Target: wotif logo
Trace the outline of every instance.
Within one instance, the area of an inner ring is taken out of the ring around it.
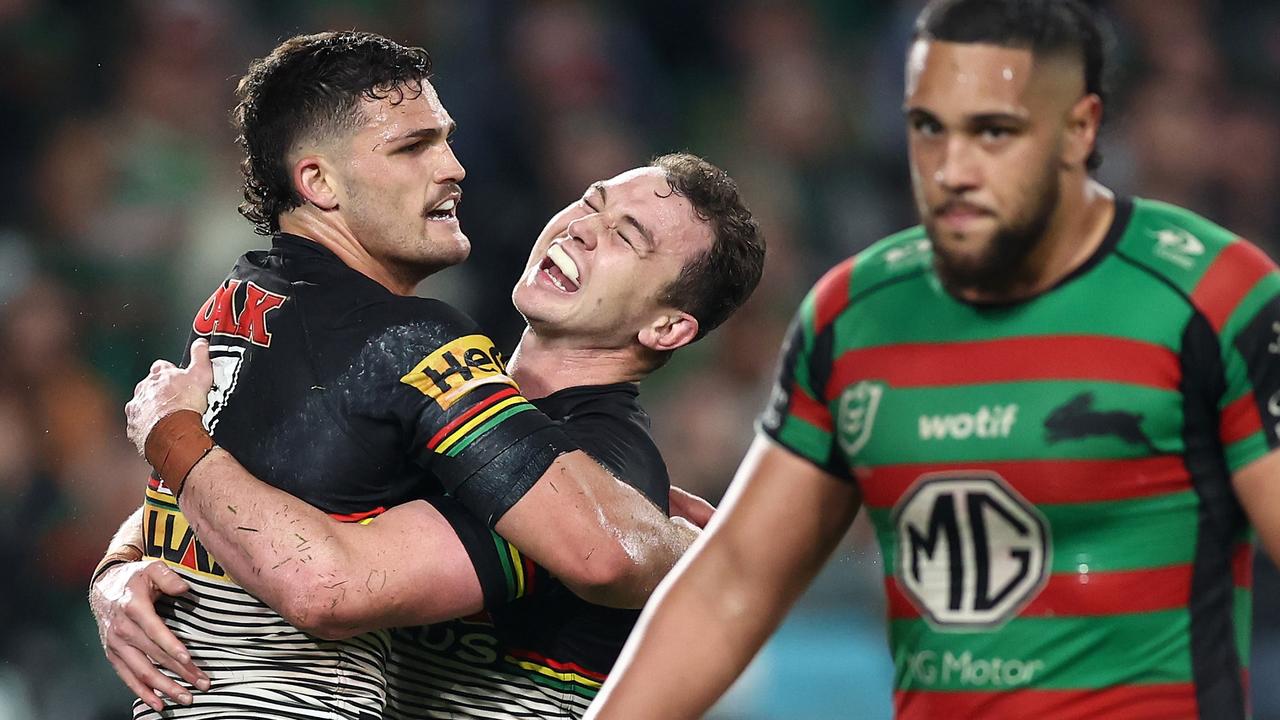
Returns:
[[[924,440],[967,439],[974,437],[981,438],[1008,438],[1017,419],[1018,405],[1013,404],[1005,405],[983,405],[974,412],[939,415],[922,415],[918,418],[920,439]]]

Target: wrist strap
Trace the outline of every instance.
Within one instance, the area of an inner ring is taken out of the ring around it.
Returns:
[[[92,587],[103,573],[111,567],[141,560],[145,556],[141,547],[129,544],[110,551],[101,561],[91,575],[90,586]]]
[[[180,410],[163,417],[152,429],[145,442],[144,454],[157,476],[174,495],[175,500],[179,497],[184,483],[192,468],[216,446],[204,427],[201,415],[193,410]]]

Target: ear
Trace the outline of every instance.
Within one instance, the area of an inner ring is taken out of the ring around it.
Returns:
[[[672,310],[657,318],[638,333],[638,340],[642,345],[656,352],[666,352],[674,350],[691,343],[698,335],[699,325],[697,319],[684,311]]]
[[[1098,95],[1090,93],[1080,98],[1068,111],[1064,139],[1062,161],[1069,167],[1083,167],[1096,146],[1098,133],[1102,117],[1102,102]]]
[[[326,211],[335,209],[338,205],[339,195],[335,176],[330,165],[324,157],[316,155],[306,155],[295,161],[292,170],[292,179],[295,187],[304,200]]]

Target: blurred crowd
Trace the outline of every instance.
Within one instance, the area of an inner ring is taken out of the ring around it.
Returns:
[[[522,328],[508,295],[542,222],[592,183],[667,151],[685,148],[731,171],[765,228],[770,247],[765,278],[752,301],[714,336],[677,357],[642,390],[675,482],[715,500],[722,494],[748,441],[786,323],[803,293],[828,265],[913,222],[901,111],[903,59],[919,0],[798,0],[595,2],[252,0],[0,0],[0,101],[5,117],[0,162],[0,478],[0,553],[10,578],[0,606],[0,718],[126,718],[127,693],[112,681],[83,598],[87,579],[114,527],[140,502],[145,467],[123,435],[121,406],[155,357],[178,358],[194,311],[240,253],[265,243],[239,215],[239,155],[228,120],[236,80],[249,62],[291,34],[329,29],[365,29],[429,49],[436,63],[435,85],[460,127],[454,145],[468,172],[460,216],[475,248],[469,262],[428,280],[420,291],[458,303],[509,348]],[[1120,192],[1167,200],[1201,212],[1277,254],[1280,233],[1280,4],[1219,0],[1120,0],[1102,3],[1118,29],[1114,100],[1108,104],[1100,178]],[[874,629],[879,621],[880,568],[868,532],[857,528],[804,606],[807,613],[834,612]],[[1260,567],[1254,677],[1280,666],[1280,594],[1269,566]],[[1257,717],[1280,717],[1280,689],[1258,682]],[[866,652],[887,666],[887,653],[873,629]],[[747,703],[732,717],[772,717]]]

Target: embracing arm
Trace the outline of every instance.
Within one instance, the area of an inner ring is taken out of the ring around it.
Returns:
[[[160,672],[154,663],[163,666],[199,690],[208,690],[210,681],[194,664],[188,652],[155,611],[155,603],[161,595],[177,596],[190,591],[185,581],[159,560],[141,560],[144,540],[142,507],[124,521],[109,546],[106,556],[91,580],[89,591],[89,604],[97,624],[104,653],[120,679],[144,702],[159,713],[165,704],[158,692],[185,705],[191,704],[193,698],[188,690]]]
[[[587,718],[679,719],[701,717],[739,675],[821,567],[851,523],[861,502],[854,487],[833,477],[764,438],[758,437],[744,460],[729,494],[704,536],[656,592]]]
[[[345,637],[376,628],[430,623],[476,612],[483,607],[480,585],[470,558],[448,521],[431,505],[421,500],[393,508],[366,525],[338,522],[318,509],[254,477],[228,453],[217,447],[202,456],[181,452],[181,433],[154,431],[160,420],[182,410],[204,411],[213,376],[206,342],[193,343],[190,364],[185,370],[159,360],[126,407],[129,437],[145,450],[153,465],[173,468],[172,458],[187,456],[195,465],[179,465],[181,477],[164,477],[167,486],[178,488],[178,504],[202,543],[235,580],[300,629],[325,638]],[[156,435],[180,438],[167,448],[154,440]]]
[[[318,509],[254,477],[228,453],[217,448],[191,470],[178,503],[203,544],[237,582],[301,630],[331,640],[381,628],[427,624],[474,613],[484,608],[480,584],[468,553],[445,517],[427,501],[416,501],[397,506],[366,524],[338,522]]]
[[[494,528],[583,599],[598,604],[616,607],[639,608],[698,535],[698,530],[681,518],[669,518],[641,492],[615,478],[585,453],[577,451],[561,455],[535,484],[498,522]]]

